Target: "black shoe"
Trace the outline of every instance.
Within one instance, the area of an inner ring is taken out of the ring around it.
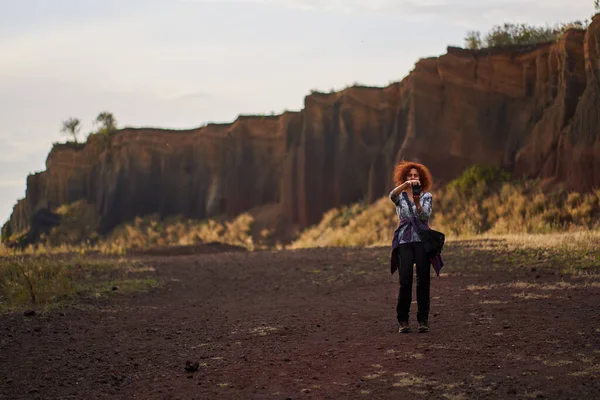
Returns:
[[[400,322],[399,333],[409,333],[410,331],[410,327],[408,322]]]
[[[429,332],[429,326],[424,322],[419,322],[418,331],[420,333],[425,333]]]

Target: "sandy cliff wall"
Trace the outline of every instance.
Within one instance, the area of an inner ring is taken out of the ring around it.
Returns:
[[[274,117],[240,117],[233,124],[211,125],[190,131],[172,131],[151,129],[127,129],[119,131],[108,146],[96,140],[79,149],[66,145],[56,146],[48,155],[46,171],[28,177],[27,195],[15,207],[10,223],[13,232],[26,228],[31,214],[41,207],[66,203],[85,198],[97,205],[104,230],[144,213],[179,214],[199,218],[224,213],[234,215],[263,204],[278,203],[284,215],[301,227],[317,222],[326,209],[362,199],[370,201],[388,193],[392,186],[391,170],[402,157],[427,163],[438,181],[450,180],[473,163],[500,165],[517,174],[565,184],[571,189],[585,191],[600,187],[600,44],[600,17],[595,17],[587,31],[569,30],[559,42],[525,47],[473,51],[450,47],[444,56],[420,60],[404,80],[384,88],[352,87],[337,93],[314,93],[306,97],[303,111]]]

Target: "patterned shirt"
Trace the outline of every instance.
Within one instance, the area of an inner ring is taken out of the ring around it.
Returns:
[[[398,241],[400,244],[404,243],[419,242],[421,241],[415,229],[412,229],[412,225],[409,221],[413,216],[409,208],[410,206],[413,210],[415,215],[422,221],[426,223],[429,219],[432,211],[432,194],[429,192],[424,192],[421,194],[420,201],[422,209],[421,213],[418,212],[416,207],[409,195],[409,200],[408,204],[401,193],[394,197],[392,190],[389,195],[390,200],[396,205],[396,213],[399,219],[400,225],[398,231]]]

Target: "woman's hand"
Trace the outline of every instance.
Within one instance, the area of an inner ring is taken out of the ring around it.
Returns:
[[[407,180],[395,188],[394,188],[390,194],[390,196],[397,196],[400,192],[405,190],[411,187],[416,185],[420,185],[420,181],[418,180]]]

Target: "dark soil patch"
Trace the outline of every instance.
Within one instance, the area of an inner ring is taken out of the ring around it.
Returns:
[[[532,268],[504,268],[495,261],[498,255],[450,244],[442,277],[432,276],[431,333],[397,334],[395,307],[398,286],[397,275],[389,276],[388,248],[354,249],[319,249],[273,252],[205,254],[174,257],[143,257],[144,263],[152,265],[164,286],[158,292],[134,294],[99,302],[92,308],[59,310],[27,317],[20,313],[0,317],[0,398],[15,399],[214,399],[297,399],[400,398],[425,399],[529,399],[600,399],[600,332],[598,275],[561,276],[561,265]],[[411,310],[411,323],[415,326],[416,303]]]
[[[158,247],[146,249],[132,249],[127,251],[128,255],[133,256],[147,255],[152,256],[167,256],[184,255],[207,254],[234,252],[243,252],[247,251],[245,247],[215,242],[211,242],[195,245],[188,245],[172,246]]]

